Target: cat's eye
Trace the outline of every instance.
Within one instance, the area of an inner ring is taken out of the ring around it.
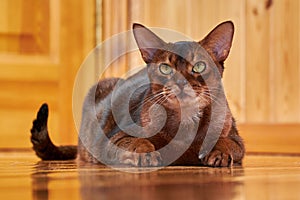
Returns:
[[[161,65],[160,63],[159,69],[161,73],[165,75],[169,75],[172,74],[173,70],[168,64],[162,63]]]
[[[193,69],[192,69],[194,73],[200,73],[204,72],[206,68],[206,64],[204,62],[200,61],[201,62],[197,62],[194,66]]]

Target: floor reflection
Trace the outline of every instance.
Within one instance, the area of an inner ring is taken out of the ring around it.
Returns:
[[[89,171],[81,171],[79,174],[79,179],[81,183],[81,193],[83,199],[152,199],[212,199],[235,199],[238,190],[237,187],[243,187],[241,182],[232,181],[231,178],[236,175],[229,169],[218,169],[196,168],[187,169],[177,168],[168,168],[159,171],[143,174],[135,174],[116,172],[100,173],[96,173]],[[238,173],[242,173],[240,169]]]
[[[74,161],[39,161],[34,167],[33,173],[31,174],[32,192],[32,199],[55,199],[56,195],[60,199],[66,198],[69,199],[78,199],[78,188],[79,190],[78,183],[78,176],[77,163]]]
[[[48,199],[48,184],[49,180],[46,172],[39,172],[32,174],[32,193],[33,199]]]
[[[0,152],[0,199],[20,199],[24,200],[31,199],[100,199],[196,199],[283,199],[300,199],[300,156],[258,155],[247,155],[244,161],[243,168],[235,167],[231,169],[225,168],[178,167],[169,167],[149,173],[128,173],[109,168],[96,165],[79,165],[75,162],[39,162],[33,151]]]
[[[109,168],[97,165],[78,165],[74,162],[50,162],[40,161],[35,167],[34,171],[31,176],[32,180],[32,191],[33,199],[53,199],[60,191],[59,198],[65,197],[69,199],[156,199],[212,199],[240,199],[243,189],[243,182],[237,180],[235,177],[243,176],[243,168],[214,168],[192,167],[170,167],[147,173],[132,173],[124,172]]]

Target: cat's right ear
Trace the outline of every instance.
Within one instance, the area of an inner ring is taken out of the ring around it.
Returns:
[[[233,22],[229,21],[227,21],[220,24],[209,33],[204,39],[199,42],[212,56],[215,60],[216,61],[221,64],[225,61],[229,54],[229,53],[232,43],[234,31],[234,26]]]
[[[166,43],[155,34],[154,33],[144,26],[140,24],[134,23],[133,26],[133,33],[138,46],[141,53],[143,59],[147,64],[152,62],[155,52],[159,49],[163,49]]]

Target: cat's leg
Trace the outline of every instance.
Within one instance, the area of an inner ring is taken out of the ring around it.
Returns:
[[[201,163],[206,166],[219,167],[229,167],[235,164],[236,164],[240,165],[244,156],[245,149],[241,138],[239,135],[232,135],[225,138],[220,138],[211,152],[203,158],[201,159]]]
[[[47,125],[48,115],[48,108],[47,104],[43,104],[39,110],[36,118],[33,122],[33,125],[31,131],[31,141],[33,145],[33,149],[34,149],[38,157],[39,157],[43,160],[66,160],[75,159],[77,154],[77,146],[60,146],[58,147],[53,144],[49,136],[48,131]]]
[[[134,166],[139,167],[158,166],[162,165],[162,160],[161,156],[159,152],[155,151],[155,146],[148,140],[144,138],[136,138],[128,135],[123,132],[119,132],[113,136],[110,140],[110,144],[108,146],[106,153],[114,156],[118,163],[118,164],[122,164]]]

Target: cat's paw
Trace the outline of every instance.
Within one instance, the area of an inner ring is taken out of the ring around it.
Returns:
[[[122,154],[120,158],[121,160],[120,159],[121,164],[130,165],[130,166],[139,167],[154,167],[161,166],[162,164],[162,159],[160,153],[155,151],[154,152],[144,153],[127,152],[129,151],[122,153]]]
[[[154,167],[161,166],[162,164],[162,159],[160,154],[157,150],[156,152],[153,144],[147,140],[143,139],[138,139],[139,140],[138,142],[134,142],[135,147],[132,150],[126,151],[123,150],[120,154],[120,163],[123,164],[138,167]]]
[[[232,166],[233,162],[233,159],[231,155],[227,153],[222,152],[218,150],[214,150],[211,152],[203,158],[201,159],[201,163],[206,166],[215,167],[228,167]]]

